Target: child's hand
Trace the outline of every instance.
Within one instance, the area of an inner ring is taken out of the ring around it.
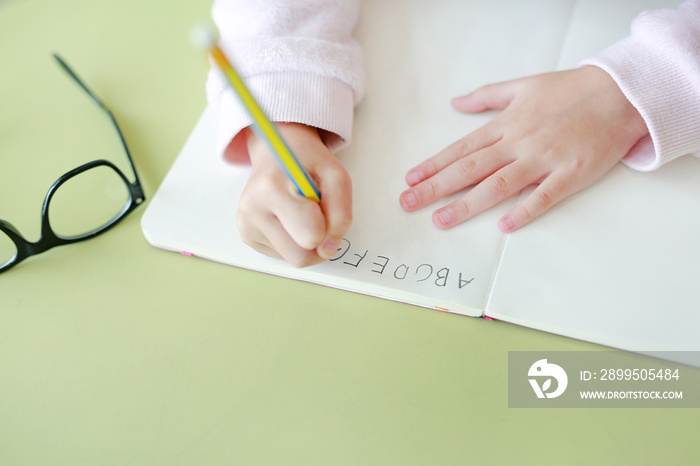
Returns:
[[[644,121],[608,74],[597,67],[588,66],[577,69],[551,73],[485,86],[470,94],[453,100],[453,106],[462,112],[475,113],[491,109],[506,109],[484,126],[449,146],[438,154],[409,171],[405,178],[411,188],[400,194],[400,205],[409,212],[421,208],[447,195],[475,184],[473,189],[454,202],[435,211],[432,218],[438,228],[447,229],[465,221],[532,184],[539,185],[529,196],[499,220],[498,225],[503,232],[513,231],[523,226],[566,197],[593,184],[613,167],[647,131]]]
[[[350,177],[337,159],[322,142],[317,129],[295,123],[282,123],[277,125],[282,135],[321,192],[321,203],[301,197],[264,143],[248,128],[247,141],[252,167],[249,179],[240,199],[237,217],[237,225],[244,241],[256,250],[269,256],[281,258],[298,267],[303,267],[322,262],[335,254],[342,238],[349,228],[352,220],[352,191]]]

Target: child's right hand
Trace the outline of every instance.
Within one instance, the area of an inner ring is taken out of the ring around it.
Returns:
[[[352,190],[350,177],[335,156],[323,143],[317,129],[305,125],[293,123],[277,123],[278,129],[300,162],[317,185],[321,194],[321,203],[300,196],[266,145],[248,128],[246,137],[252,168],[248,182],[241,196],[236,221],[242,238],[249,246],[266,255],[283,259],[297,267],[304,267],[322,262],[335,254],[342,238],[352,223]]]

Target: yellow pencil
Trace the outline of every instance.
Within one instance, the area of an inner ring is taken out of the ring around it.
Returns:
[[[242,79],[219,46],[214,35],[208,28],[197,28],[193,33],[193,40],[199,46],[206,49],[214,61],[224,74],[232,88],[235,92],[253,120],[253,129],[258,136],[264,140],[284,171],[302,196],[320,203],[320,192],[308,174],[301,165],[278,131],[275,125],[269,119],[246,87]]]

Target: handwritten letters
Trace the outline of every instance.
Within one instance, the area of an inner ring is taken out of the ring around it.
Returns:
[[[414,264],[408,264],[383,255],[371,254],[368,249],[354,248],[348,238],[343,238],[335,256],[331,258],[330,262],[346,267],[352,267],[358,270],[362,269],[385,277],[390,280],[407,281],[418,283],[426,283],[440,288],[450,287],[462,289],[474,281],[474,277],[448,267],[435,265],[427,262]]]

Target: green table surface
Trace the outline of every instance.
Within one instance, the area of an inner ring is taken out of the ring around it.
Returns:
[[[116,228],[90,241],[54,249],[0,275],[0,465],[355,464],[697,464],[698,410],[688,409],[508,409],[507,366],[508,350],[601,350],[598,346],[499,322],[458,316],[265,275],[159,250],[146,243],[140,228],[141,207]],[[86,161],[102,157],[124,160],[110,125],[53,62],[51,52],[59,52],[115,112],[135,159],[148,197],[152,197],[204,107],[207,61],[189,45],[188,32],[193,23],[209,19],[210,2],[189,0],[0,0],[0,215],[31,239],[38,239],[41,203],[49,185],[62,173]]]

